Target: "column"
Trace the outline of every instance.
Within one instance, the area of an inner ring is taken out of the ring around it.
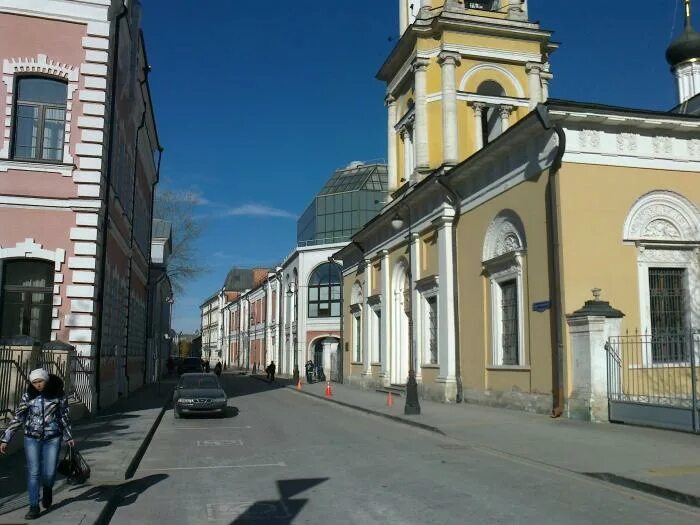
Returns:
[[[483,148],[484,144],[483,143],[482,115],[482,114],[485,109],[485,104],[481,102],[473,102],[471,105],[474,112],[474,123],[475,145],[477,151]]]
[[[362,345],[364,350],[363,355],[363,376],[371,376],[372,372],[371,365],[373,358],[372,331],[374,323],[374,313],[367,298],[372,295],[372,267],[370,259],[364,259],[365,288],[364,301],[362,313]]]
[[[509,118],[511,113],[514,110],[513,106],[505,105],[501,105],[503,106],[499,106],[499,111],[501,120],[502,134],[509,128],[510,124]]]
[[[413,331],[410,335],[411,339],[411,347],[413,351],[413,368],[415,371],[416,379],[419,380],[421,376],[420,362],[419,358],[420,352],[418,345],[419,338],[418,336],[420,316],[419,316],[421,295],[416,289],[415,284],[420,278],[420,241],[418,233],[411,233],[409,240],[409,249],[411,253],[411,277],[410,281],[411,293],[411,315]]]
[[[388,166],[388,187],[389,193],[393,192],[400,184],[398,184],[397,169],[397,155],[396,132],[395,128],[397,112],[396,101],[392,95],[388,95],[385,100],[388,111]]]
[[[542,89],[540,75],[542,71],[542,64],[534,63],[528,63],[526,66],[526,71],[528,75],[529,92],[530,98],[530,102],[529,106],[531,110],[533,108],[542,101]]]
[[[440,371],[436,382],[443,383],[456,384],[455,333],[454,284],[453,251],[453,216],[440,217],[435,223],[438,233],[438,265],[439,275],[438,310],[438,360]],[[449,390],[446,385],[445,394],[445,400],[454,399],[456,394],[455,387]]]
[[[427,124],[427,87],[426,83],[427,71],[429,60],[424,58],[416,58],[413,64],[414,75],[415,105],[415,119],[414,134],[416,153],[416,167],[419,171],[429,169],[428,133]]]
[[[403,141],[404,153],[404,174],[403,176],[404,182],[410,182],[414,168],[414,151],[412,139],[412,134],[409,128],[406,127],[401,130],[401,137]]]
[[[553,74],[548,72],[543,72],[541,76],[542,92],[542,102],[546,102],[549,97],[549,83],[553,78]]]
[[[272,314],[272,294],[271,283],[269,279],[266,282],[265,315],[264,330],[265,328],[264,341],[264,348],[267,353],[265,366],[267,366],[271,360],[275,359],[274,355],[274,351],[272,347],[271,336]],[[275,365],[278,365],[277,360]]]
[[[380,252],[381,262],[381,306],[382,310],[381,323],[381,331],[382,335],[381,342],[382,349],[381,376],[385,378],[388,377],[388,366],[390,358],[390,332],[391,328],[390,321],[391,316],[390,313],[391,303],[390,282],[389,253],[386,249]]]
[[[457,109],[457,102],[455,78],[455,71],[456,67],[461,62],[459,53],[443,52],[439,56],[439,61],[442,71],[442,102],[443,124],[443,163],[453,165],[457,164],[459,159],[458,150]]]

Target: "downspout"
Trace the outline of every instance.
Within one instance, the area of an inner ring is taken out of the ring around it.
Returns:
[[[136,195],[137,178],[139,134],[145,125],[146,113],[145,104],[140,124],[136,131],[134,153],[134,165],[132,175],[133,182],[132,186],[132,190],[130,226],[130,239],[129,246],[130,254],[127,278],[128,287],[127,302],[126,327],[126,336],[127,340],[124,364],[124,374],[127,384],[127,397],[130,391],[130,378],[128,372],[128,362],[130,335],[131,313],[131,304],[132,288],[131,284],[133,260],[134,256],[133,252],[134,238],[134,218],[136,211],[135,199]],[[144,358],[143,377],[145,386],[147,360],[144,351]],[[142,91],[145,80],[138,83]],[[145,320],[146,327],[148,323],[148,316]],[[146,313],[148,315],[148,304]],[[148,288],[148,282],[145,287]]]
[[[461,214],[461,197],[456,190],[449,186],[443,176],[439,176],[434,179],[448,194],[455,213],[453,224],[451,241],[452,243],[453,281],[455,288],[453,292],[454,314],[455,350],[455,372],[457,392],[455,402],[460,404],[463,400],[463,387],[461,369],[460,335],[459,296],[458,265],[458,249],[457,228]]]
[[[549,176],[547,184],[547,221],[550,226],[548,230],[549,257],[551,261],[549,272],[553,300],[552,305],[552,329],[555,341],[554,356],[554,397],[551,417],[556,418],[561,416],[564,411],[564,347],[563,343],[564,323],[561,279],[560,240],[560,226],[558,222],[558,203],[557,196],[558,188],[556,175],[561,169],[563,156],[566,150],[566,134],[561,126],[552,122],[546,106],[539,104],[536,108],[537,116],[545,129],[554,131],[558,138],[558,147],[557,154],[549,170]]]
[[[102,258],[100,262],[100,273],[98,281],[98,290],[96,296],[97,302],[100,306],[100,318],[97,324],[97,332],[95,340],[95,376],[96,410],[101,408],[100,367],[104,317],[103,297],[105,285],[105,276],[107,256],[107,241],[109,224],[111,189],[112,164],[111,160],[114,142],[114,136],[116,89],[116,85],[118,68],[120,24],[121,19],[128,13],[125,0],[122,0],[121,11],[114,17],[113,26],[114,30],[113,43],[112,75],[110,88],[109,105],[109,143],[103,161],[106,165],[104,169],[105,175],[105,211],[101,238],[102,252]]]

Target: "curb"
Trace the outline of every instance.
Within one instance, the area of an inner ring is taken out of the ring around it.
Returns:
[[[290,385],[285,388],[294,390],[296,392],[318,399],[326,401],[369,414],[389,419],[406,425],[415,427],[442,435],[447,436],[444,432],[437,427],[423,423],[406,419],[399,416],[388,414],[375,410],[340,401],[330,398],[322,397],[318,395],[301,390],[297,390],[294,386]]]
[[[125,480],[131,479],[134,475],[165,413],[170,402],[168,397],[165,402],[159,413],[131,461],[125,472]],[[94,521],[94,525],[107,525],[113,516],[122,498],[122,487],[120,485],[115,487],[107,499],[106,503]]]
[[[666,488],[629,478],[610,473],[581,473],[589,477],[625,487],[631,489],[653,495],[668,500],[687,505],[693,507],[700,508],[700,497]]]

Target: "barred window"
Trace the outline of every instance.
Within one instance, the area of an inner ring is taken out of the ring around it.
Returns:
[[[438,364],[438,352],[437,329],[437,296],[432,296],[427,298],[427,317],[429,356],[429,364]]]
[[[500,284],[501,290],[501,312],[502,328],[502,365],[519,365],[518,336],[519,329],[518,324],[518,315],[517,284],[516,280],[510,280]]]
[[[52,315],[54,264],[49,262],[32,260],[13,260],[5,263],[0,307],[1,313],[0,337],[12,337],[20,335],[30,336],[42,343],[50,341]]]
[[[684,362],[690,360],[689,350],[685,342],[686,321],[685,298],[685,276],[686,270],[682,268],[649,268],[649,290],[652,338],[652,361],[656,363],[663,363]]]

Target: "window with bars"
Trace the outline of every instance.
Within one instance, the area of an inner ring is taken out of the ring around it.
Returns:
[[[685,341],[686,322],[685,295],[686,270],[682,268],[649,268],[649,292],[651,323],[652,361],[656,363],[666,363],[685,362],[689,360],[689,350]]]
[[[50,341],[52,315],[54,264],[50,262],[17,260],[6,262],[4,272],[0,308],[1,314],[0,337],[12,337],[20,335],[28,335],[42,343]]]
[[[20,77],[17,81],[17,95],[14,114],[13,146],[12,153],[15,159],[42,161],[62,161],[63,155],[67,94],[67,83],[46,78],[36,77]]]
[[[500,284],[501,290],[502,354],[502,365],[519,365],[519,346],[518,335],[519,331],[518,322],[517,280],[509,280]]]
[[[438,352],[437,329],[437,313],[438,308],[436,296],[432,296],[426,299],[427,305],[427,316],[428,338],[429,360],[429,364],[438,364]]]
[[[354,330],[354,342],[355,358],[355,362],[362,362],[362,354],[361,339],[362,335],[361,330],[361,319],[359,315],[355,315],[357,316],[353,316]]]

